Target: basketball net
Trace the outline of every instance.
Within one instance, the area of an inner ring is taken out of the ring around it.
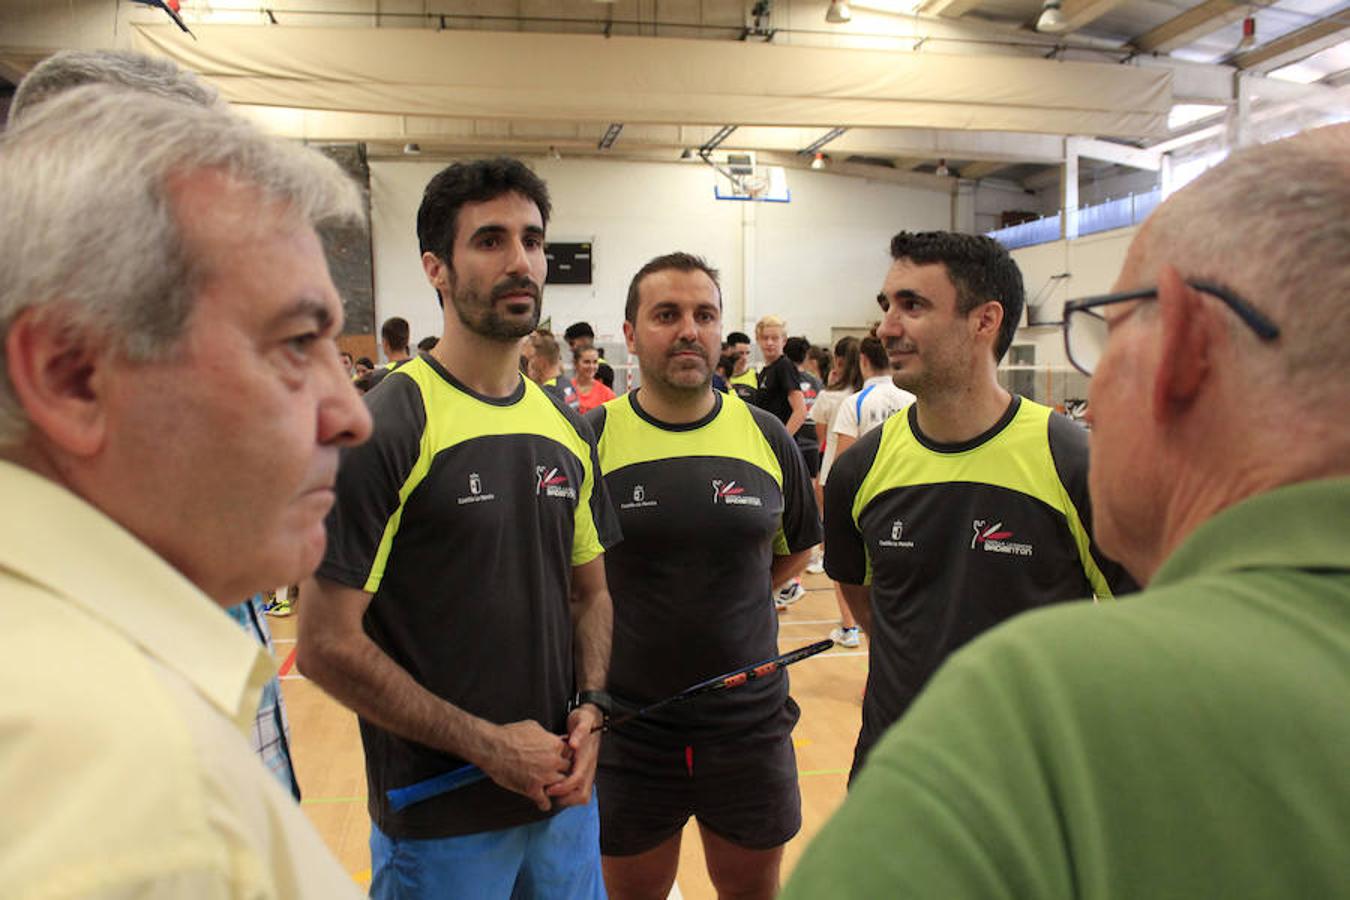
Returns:
[[[741,187],[744,193],[748,195],[752,200],[759,200],[767,191],[769,187],[769,180],[766,176],[752,175],[744,178],[741,183]]]

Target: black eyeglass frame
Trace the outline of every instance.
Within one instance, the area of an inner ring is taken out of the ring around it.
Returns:
[[[1214,282],[1196,279],[1185,281],[1192,289],[1211,295],[1222,302],[1230,309],[1263,341],[1269,342],[1279,338],[1280,328],[1270,318],[1230,289]],[[1127,301],[1155,298],[1159,288],[1153,287],[1086,297],[1065,302],[1061,324],[1066,355],[1072,365],[1089,378],[1093,373],[1084,368],[1074,357],[1070,341],[1070,329],[1072,314],[1078,312],[1088,312],[1098,318],[1104,318],[1098,313],[1089,312],[1094,308]]]

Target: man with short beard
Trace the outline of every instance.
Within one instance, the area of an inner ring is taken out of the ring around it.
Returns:
[[[944,659],[978,634],[1026,609],[1088,596],[1107,597],[1133,586],[1121,569],[1100,555],[1092,541],[1087,485],[1087,433],[1069,419],[1004,389],[997,381],[997,365],[1011,343],[1025,302],[1021,275],[1010,255],[991,238],[953,233],[898,233],[891,242],[892,264],[877,299],[885,316],[876,333],[884,342],[896,386],[915,395],[915,403],[860,438],[833,463],[825,490],[825,571],[839,583],[854,616],[869,636],[869,674],[852,774],[856,775],[880,734],[901,715]]]
[[[615,600],[615,653],[610,685],[617,696],[644,706],[712,676],[778,655],[777,622],[763,601],[770,588],[801,569],[820,534],[811,482],[791,437],[773,414],[727,397],[710,386],[721,337],[721,296],[715,269],[691,254],[673,253],[651,260],[634,276],[628,292],[623,333],[641,368],[641,387],[588,414],[598,438],[598,454],[627,539],[605,561]],[[698,820],[710,876],[721,897],[768,898],[776,892],[783,846],[800,828],[800,798],[791,732],[799,713],[784,677],[759,681],[620,725],[605,741],[599,776],[605,878],[611,898],[666,898],[676,877],[682,830],[691,815]]]
[[[518,371],[519,340],[536,328],[545,273],[544,230],[550,209],[546,185],[518,160],[500,159],[451,165],[430,181],[417,217],[423,268],[444,309],[444,334],[436,347],[393,371],[367,399],[376,425],[367,452],[344,454],[339,472],[336,505],[328,520],[329,548],[317,577],[302,587],[298,662],[308,676],[358,713],[367,762],[374,898],[553,896],[602,897],[597,814],[591,788],[605,714],[611,614],[602,553],[618,536],[587,424]],[[480,767],[491,779],[395,811],[385,794],[467,764]]]

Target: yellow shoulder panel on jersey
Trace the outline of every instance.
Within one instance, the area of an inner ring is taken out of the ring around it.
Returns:
[[[525,390],[520,400],[508,406],[497,406],[481,401],[451,385],[419,356],[390,373],[388,378],[407,377],[417,385],[422,398],[426,422],[421,438],[419,455],[399,491],[399,506],[387,522],[371,570],[374,581],[383,570],[400,525],[404,504],[429,471],[438,453],[457,445],[481,437],[518,434],[533,434],[559,443],[578,458],[586,475],[578,496],[576,526],[573,548],[573,565],[579,565],[598,555],[599,539],[589,511],[596,473],[592,470],[589,446],[567,418],[536,383],[523,378]],[[365,587],[372,592],[377,585]]]
[[[767,472],[781,488],[783,481],[782,470],[777,458],[746,404],[733,395],[722,395],[722,409],[713,421],[702,427],[688,431],[673,431],[657,427],[642,419],[632,405],[630,393],[605,404],[606,417],[598,448],[602,471],[613,472],[630,465],[678,457],[719,457],[743,460]]]

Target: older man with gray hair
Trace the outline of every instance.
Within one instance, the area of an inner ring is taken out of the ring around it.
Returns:
[[[33,68],[19,84],[10,106],[10,119],[15,122],[28,110],[74,87],[92,84],[109,84],[144,93],[187,102],[224,111],[228,108],[215,89],[192,73],[180,68],[171,61],[129,51],[109,50],[63,50],[52,55]]]
[[[348,897],[359,893],[291,800],[257,761],[244,739],[271,662],[219,609],[262,587],[295,581],[313,571],[321,555],[339,448],[365,440],[371,422],[340,365],[336,343],[343,312],[313,226],[361,216],[360,194],[333,164],[308,150],[273,139],[223,111],[105,86],[72,88],[25,110],[0,145],[0,487],[7,513],[0,525],[0,782],[7,808],[0,825],[0,864],[8,892],[19,896],[258,897]]]
[[[1135,897],[1316,898],[1346,896],[1350,795],[1350,222],[1350,124],[1239,152],[1167,201],[1136,235],[1114,293],[1066,305],[1066,339],[1070,358],[1091,381],[1091,490],[1098,540],[1149,589],[1117,605],[1064,605],[1018,617],[958,652],[875,750],[846,803],[804,855],[785,897]]]

